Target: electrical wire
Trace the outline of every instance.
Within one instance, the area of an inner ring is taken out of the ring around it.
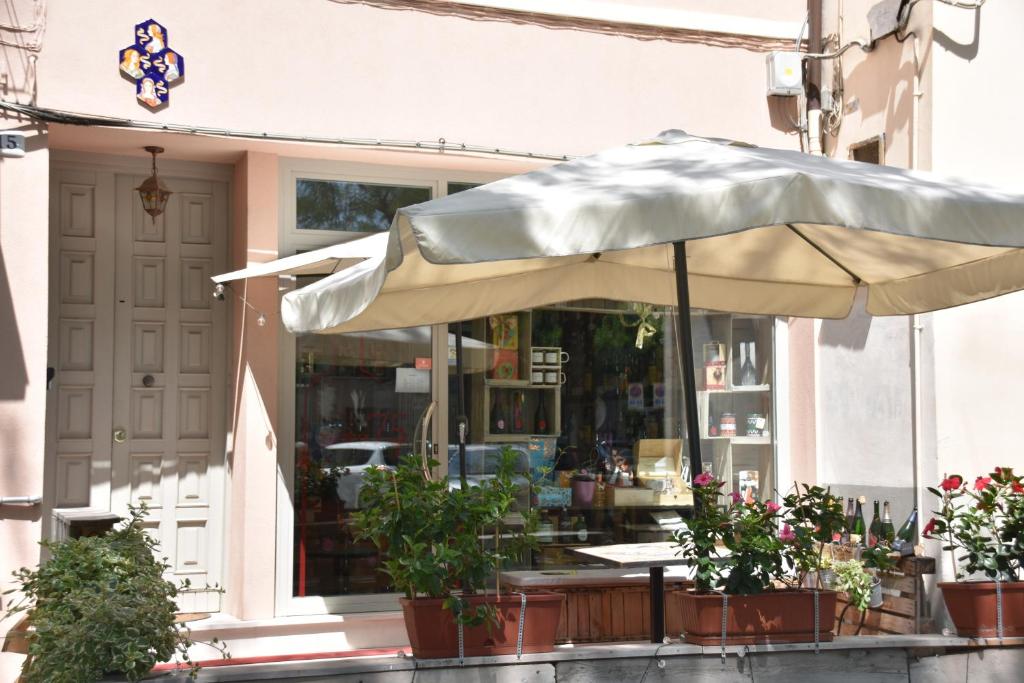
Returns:
[[[371,147],[387,149],[436,151],[440,153],[459,153],[493,155],[546,160],[565,161],[574,157],[567,155],[517,151],[462,143],[450,143],[440,137],[437,142],[401,140],[354,138],[338,138],[236,130],[232,129],[146,121],[70,112],[0,100],[0,110],[10,111],[46,123],[148,130],[206,136],[284,142],[293,142],[356,147]]]

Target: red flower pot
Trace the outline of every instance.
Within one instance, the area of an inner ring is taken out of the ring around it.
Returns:
[[[814,642],[814,593],[808,590],[781,590],[752,595],[729,595],[725,644],[749,644]],[[722,645],[722,618],[723,598],[721,594],[688,592],[675,594],[682,614],[684,640],[689,643],[704,645]],[[831,641],[835,616],[836,592],[829,590],[819,591],[818,618],[818,641],[823,642]]]
[[[945,604],[960,637],[968,637],[997,638],[997,599],[996,584],[992,582],[944,582],[938,584],[942,591]],[[1003,582],[1002,589],[1003,637],[1024,637],[1024,582]]]
[[[444,599],[419,598],[411,600],[402,597],[401,602],[407,631],[413,655],[419,659],[458,657],[458,640],[457,627],[451,611],[443,608]],[[486,603],[494,605],[497,609],[497,624],[464,627],[464,656],[479,656],[515,654],[516,650],[521,603],[521,595],[474,596],[467,599],[472,607]],[[523,653],[536,653],[553,651],[564,595],[552,593],[532,593],[527,595],[527,605],[523,634]]]

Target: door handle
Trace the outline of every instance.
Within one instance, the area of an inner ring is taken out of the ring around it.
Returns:
[[[127,431],[122,427],[118,427],[113,430],[112,437],[113,441],[118,444],[123,443],[127,440]]]

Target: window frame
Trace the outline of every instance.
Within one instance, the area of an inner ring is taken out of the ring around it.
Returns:
[[[294,484],[295,452],[288,444],[295,444],[295,383],[296,337],[279,325],[278,384],[278,470],[276,516],[275,572],[275,616],[304,616],[398,611],[400,607],[397,593],[329,596],[292,596],[294,572]],[[430,188],[433,198],[446,196],[448,183],[486,183],[506,177],[512,174],[379,165],[351,162],[282,157],[278,159],[279,209],[278,236],[278,257],[361,238],[376,233],[297,229],[296,181],[301,178]],[[435,406],[430,435],[440,467],[439,476],[447,477],[447,459],[437,455],[438,444],[447,444],[448,376],[447,324],[432,326],[432,353],[431,396]],[[279,296],[295,288],[295,277],[279,277]]]

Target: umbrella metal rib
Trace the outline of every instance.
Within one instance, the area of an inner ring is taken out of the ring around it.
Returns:
[[[856,285],[860,285],[863,281],[860,277],[850,270],[830,254],[826,250],[809,238],[793,225],[789,223],[786,223],[787,228],[789,229],[832,263],[848,275],[853,280]]]

